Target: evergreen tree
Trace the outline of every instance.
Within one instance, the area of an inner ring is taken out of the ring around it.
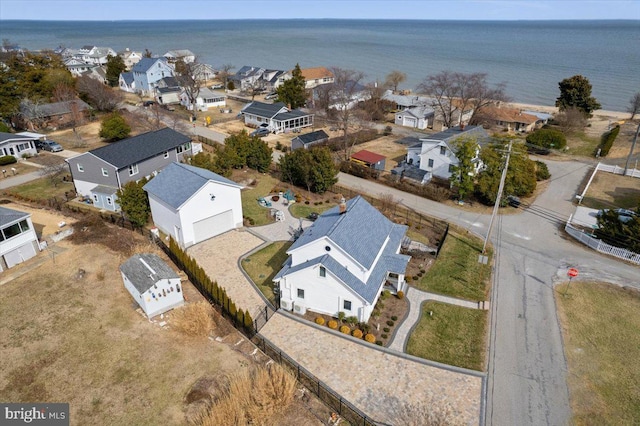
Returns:
[[[147,183],[147,179],[144,178],[137,182],[131,181],[125,184],[117,193],[117,201],[126,217],[135,227],[139,228],[145,225],[147,222],[150,211],[149,201],[147,194],[143,189],[143,186]]]
[[[299,64],[297,64],[292,72],[292,78],[284,81],[284,83],[277,89],[278,101],[285,103],[290,109],[296,109],[304,106],[306,102],[307,96],[305,87],[306,83],[301,71]]]
[[[574,76],[563,80],[559,83],[560,95],[557,99],[555,104],[561,112],[571,108],[576,108],[586,116],[591,117],[593,111],[601,108],[601,106],[594,97],[591,96],[592,86],[587,78],[581,75]]]
[[[106,78],[109,86],[114,87],[118,86],[119,82],[119,77],[122,72],[126,71],[126,66],[121,56],[117,55],[115,56],[109,55],[107,56],[106,71]]]
[[[309,150],[299,149],[285,154],[280,160],[279,164],[282,175],[282,180],[290,182],[295,185],[305,187],[309,192],[323,193],[337,182],[337,175],[338,171],[335,165],[330,151],[325,147],[314,147]]]
[[[103,119],[99,133],[100,137],[109,141],[116,141],[127,138],[131,131],[131,127],[127,123],[123,116],[119,112],[115,112],[108,115]]]
[[[451,185],[457,188],[458,192],[458,199],[462,201],[470,194],[473,193],[474,188],[475,170],[475,162],[473,161],[476,157],[478,152],[478,144],[476,138],[464,138],[457,141],[455,148],[457,157],[459,161],[458,165],[452,167],[452,174],[450,178]]]

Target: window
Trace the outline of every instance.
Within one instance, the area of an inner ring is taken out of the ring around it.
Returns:
[[[110,176],[109,175],[108,170],[104,168],[100,169],[102,170],[102,175],[106,177]]]
[[[138,166],[137,164],[133,164],[129,166],[129,175],[132,176],[138,173]]]
[[[297,297],[303,299],[304,299],[304,293],[305,293],[304,289],[297,289]]]
[[[433,167],[434,163],[434,160],[433,159],[429,159],[428,162],[428,167],[431,167],[429,168]]]
[[[351,311],[352,303],[352,302],[348,300],[344,300],[343,303],[343,309],[347,311]]]
[[[454,167],[456,167],[452,164],[449,164],[449,165],[448,169],[449,173],[453,173],[454,171]]]
[[[84,168],[82,164],[78,163],[77,166],[78,171],[80,172],[84,172]]]
[[[95,195],[94,193],[93,198],[94,202],[96,202],[96,204],[99,200],[98,195]]]
[[[165,159],[169,158],[169,152],[167,151],[165,151],[163,155],[163,156]]]
[[[326,268],[322,266],[319,269],[319,276],[322,277],[326,277]]]
[[[446,148],[445,146],[441,146],[440,149],[440,154],[442,155],[446,155]]]
[[[107,197],[106,199],[107,205],[112,205],[112,199],[111,197]]]

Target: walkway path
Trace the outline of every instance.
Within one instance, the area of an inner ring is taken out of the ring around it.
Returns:
[[[432,293],[422,291],[413,287],[409,287],[406,294],[409,304],[409,312],[396,331],[391,342],[388,347],[399,352],[405,352],[406,346],[411,332],[420,319],[422,308],[422,303],[426,301],[436,301],[450,304],[472,309],[479,309],[478,303]]]
[[[301,220],[292,216],[287,206],[284,205],[282,196],[278,202],[272,202],[272,208],[282,211],[284,215],[284,220],[267,225],[250,228],[252,232],[258,235],[266,241],[288,241],[293,239],[293,233],[301,226],[305,229],[311,226],[312,222],[308,220],[304,219]],[[265,198],[271,200],[270,196]]]

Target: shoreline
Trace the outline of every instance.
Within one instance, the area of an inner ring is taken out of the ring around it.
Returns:
[[[547,113],[554,115],[558,113],[558,108],[554,106],[548,106],[531,104],[527,103],[511,102],[507,102],[505,103],[511,107],[522,109]],[[625,121],[630,119],[630,113],[626,112],[606,110],[597,110],[593,112],[593,118],[611,118],[617,120],[625,120]]]

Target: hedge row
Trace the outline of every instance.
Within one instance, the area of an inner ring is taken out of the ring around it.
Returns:
[[[620,126],[618,125],[603,136],[603,140],[600,149],[601,149],[600,154],[601,157],[607,156],[614,142],[618,135],[620,130]]]

